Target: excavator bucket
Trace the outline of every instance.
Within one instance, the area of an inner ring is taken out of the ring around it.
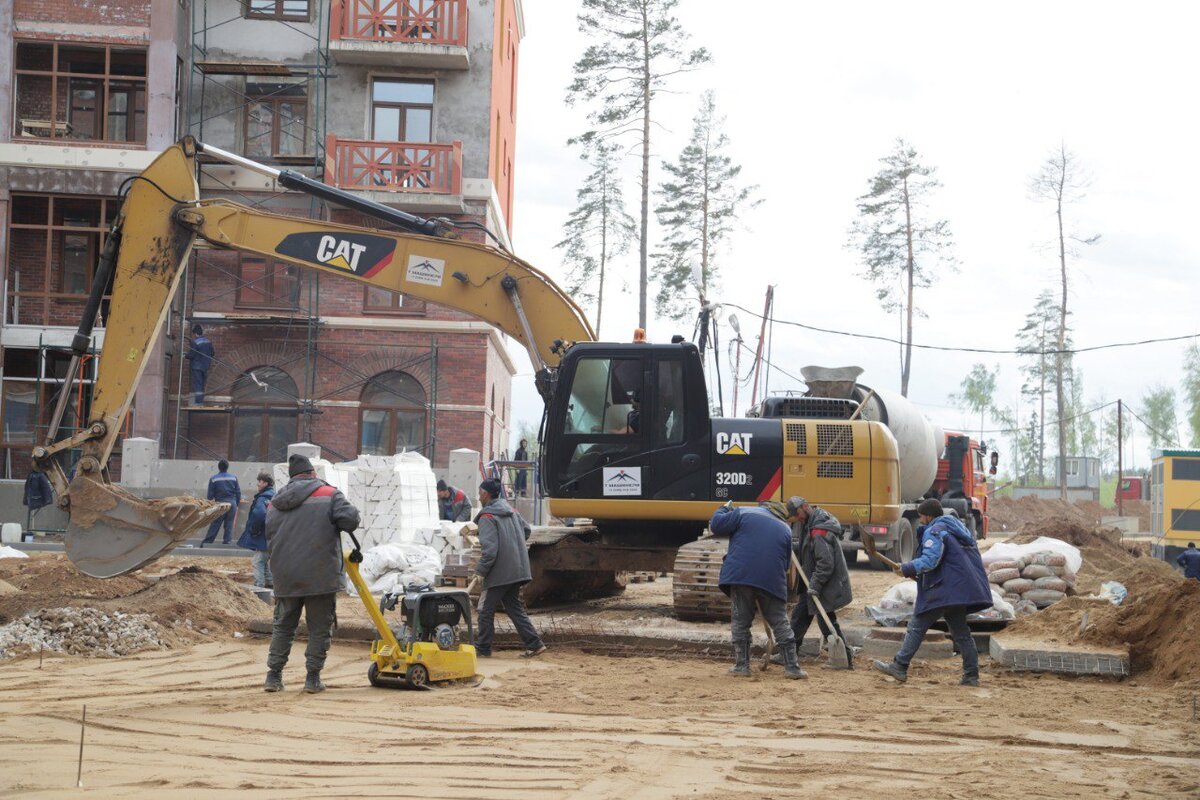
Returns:
[[[71,516],[65,541],[66,553],[80,571],[97,578],[110,578],[133,571],[155,560],[200,529],[208,526],[229,510],[229,504],[183,496],[147,501],[119,487],[85,474],[78,474],[70,485]]]

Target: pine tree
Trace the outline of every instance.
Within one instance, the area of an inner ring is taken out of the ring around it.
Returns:
[[[1067,443],[1067,430],[1061,419],[1067,403],[1066,384],[1070,370],[1066,363],[1068,300],[1069,291],[1068,272],[1068,255],[1077,255],[1073,248],[1068,246],[1068,240],[1083,244],[1091,244],[1098,240],[1099,236],[1082,239],[1068,233],[1064,217],[1065,205],[1082,198],[1090,181],[1077,156],[1067,150],[1064,142],[1046,158],[1038,172],[1031,178],[1029,186],[1030,195],[1035,199],[1054,203],[1057,222],[1057,235],[1056,240],[1061,288],[1055,376],[1056,407],[1059,411],[1060,421],[1058,427],[1059,473],[1057,478],[1062,501],[1067,499],[1065,450]]]
[[[572,140],[590,148],[594,143],[629,136],[640,150],[639,299],[639,326],[647,326],[648,271],[649,255],[648,229],[650,208],[652,107],[657,94],[665,90],[673,77],[696,68],[710,60],[704,48],[686,50],[687,35],[673,14],[679,0],[582,0],[582,11],[578,17],[579,29],[593,40],[574,66],[574,79],[568,88],[567,101],[572,104],[579,101],[596,102],[598,106],[587,116],[595,128]]]
[[[564,226],[565,238],[554,246],[565,249],[565,260],[570,269],[566,283],[567,290],[578,300],[596,306],[596,334],[601,332],[604,292],[608,267],[613,258],[627,252],[636,230],[633,218],[626,213],[618,172],[618,159],[615,146],[600,141],[588,154],[588,160],[593,169],[577,192],[577,204]]]
[[[941,185],[934,177],[935,169],[921,164],[917,151],[902,139],[897,139],[894,150],[880,160],[884,166],[869,182],[869,190],[856,201],[859,217],[852,225],[850,246],[859,251],[864,263],[863,277],[875,284],[877,297],[885,311],[901,311],[905,320],[904,344],[901,357],[901,394],[907,396],[911,374],[913,322],[916,289],[930,287],[938,264],[953,268],[954,263],[949,253],[952,241],[948,221],[927,219],[922,210],[930,194]]]
[[[1024,379],[1021,390],[1023,396],[1031,399],[1036,407],[1039,424],[1038,434],[1035,438],[1037,458],[1037,473],[1040,484],[1045,482],[1047,406],[1047,399],[1055,381],[1059,362],[1054,353],[1058,349],[1059,331],[1061,316],[1053,295],[1048,289],[1038,295],[1033,309],[1026,317],[1024,326],[1017,333],[1018,351],[1025,354],[1021,368]],[[1056,411],[1058,405],[1051,400],[1051,411]],[[1065,341],[1069,347],[1071,339],[1068,331]],[[1068,356],[1064,364],[1069,367],[1072,359]],[[1054,417],[1064,417],[1069,415],[1056,413]]]
[[[728,137],[721,131],[725,120],[717,115],[713,92],[708,91],[703,94],[691,137],[675,163],[664,163],[663,168],[670,177],[661,184],[656,212],[660,224],[666,232],[663,250],[655,254],[654,277],[659,286],[655,302],[658,313],[678,321],[693,316],[697,308],[706,302],[718,279],[717,250],[734,227],[743,208],[758,205],[751,198],[757,187],[739,185],[741,167],[734,164],[726,152],[729,145]]]

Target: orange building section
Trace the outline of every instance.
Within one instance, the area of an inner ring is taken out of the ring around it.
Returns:
[[[489,173],[498,194],[507,229],[511,232],[513,219],[513,166],[515,159],[515,126],[517,102],[517,75],[519,46],[523,31],[519,0],[498,0],[493,35],[493,50],[491,108],[491,154]]]

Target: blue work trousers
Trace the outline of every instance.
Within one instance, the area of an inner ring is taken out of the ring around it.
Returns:
[[[218,531],[223,524],[224,528],[223,543],[227,545],[230,544],[233,530],[234,523],[237,513],[237,505],[235,501],[227,513],[213,522],[209,527],[202,544],[209,544],[214,542]]]
[[[894,658],[894,662],[906,670],[914,657],[930,627],[941,618],[945,618],[950,633],[962,656],[964,676],[978,677],[979,671],[977,649],[966,619],[967,614],[964,606],[950,606],[915,615],[910,619],[902,645]]]
[[[194,402],[198,405],[203,404],[205,396],[205,391],[207,375],[207,370],[191,368],[190,372],[191,376],[191,387],[194,397]]]

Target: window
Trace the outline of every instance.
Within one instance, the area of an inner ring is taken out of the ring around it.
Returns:
[[[367,286],[364,290],[363,310],[372,313],[380,313],[414,315],[424,315],[426,308],[425,301],[374,286]]]
[[[413,376],[393,369],[370,378],[361,395],[360,420],[360,452],[364,454],[390,455],[407,450],[424,450],[426,446],[426,393],[420,382]]]
[[[563,429],[566,441],[572,447],[564,478],[582,476],[616,460],[634,455],[642,450],[641,435],[644,431],[641,403],[642,391],[643,362],[639,359],[611,359],[600,357],[580,359],[572,380],[571,394]]]
[[[1174,458],[1171,460],[1172,466],[1172,479],[1192,481],[1200,480],[1200,459],[1180,458]]]
[[[310,15],[309,0],[249,0],[246,17],[253,19],[269,19],[303,21],[309,21]]]
[[[656,421],[654,442],[656,446],[676,445],[684,442],[685,397],[682,360],[658,361],[657,368],[657,400],[655,404],[658,417]]]
[[[1079,474],[1079,464],[1077,459],[1066,459],[1065,473],[1067,477],[1077,477]]]
[[[239,281],[236,299],[237,305],[246,307],[267,308],[297,309],[300,291],[300,268],[293,265],[277,262],[254,256],[242,256],[239,263]]]
[[[100,46],[84,46],[63,43],[17,42],[16,47],[14,136],[24,138],[145,144],[146,136],[146,50]]]
[[[233,418],[230,447],[231,460],[242,461],[283,462],[287,457],[287,447],[296,437],[298,416],[296,384],[286,372],[275,367],[266,366],[249,370],[237,378],[232,388]]]
[[[99,255],[109,226],[120,204],[114,199],[68,196],[31,195],[14,193],[11,197],[9,219],[9,251],[7,269],[7,323],[15,324],[76,326],[92,283]],[[101,324],[107,314],[107,302],[101,308]]]
[[[281,84],[253,83],[247,85],[247,95],[250,99],[245,107],[244,141],[244,152],[247,157],[265,159],[281,159],[303,157],[308,150],[309,132],[306,124],[307,114],[307,99],[305,87],[299,84]]]
[[[372,139],[376,141],[416,142],[432,142],[432,120],[434,93],[434,84],[429,82],[383,79],[376,79],[372,86]]]

